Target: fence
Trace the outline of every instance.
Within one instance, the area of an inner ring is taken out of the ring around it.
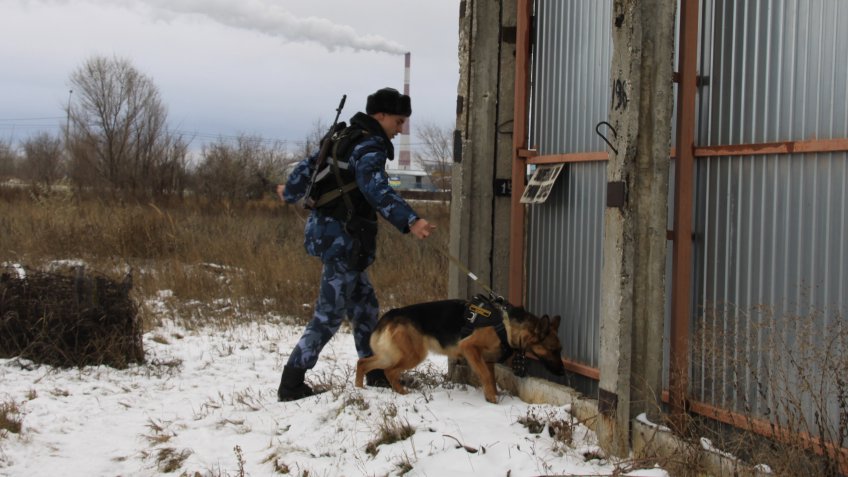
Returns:
[[[848,349],[845,293],[848,288],[848,112],[848,29],[848,4],[840,0],[735,2],[728,0],[704,0],[699,3],[698,45],[677,45],[697,52],[698,85],[695,120],[688,125],[695,135],[692,229],[691,289],[674,290],[669,265],[667,297],[682,293],[691,304],[681,329],[688,334],[686,396],[695,411],[738,425],[738,413],[795,427],[802,421],[812,436],[824,436],[824,427],[837,427],[845,385],[837,383]],[[530,309],[553,310],[567,318],[560,333],[571,370],[595,380],[598,372],[601,242],[603,235],[606,152],[593,127],[607,116],[611,89],[609,79],[611,0],[536,1],[530,97],[529,143],[538,153],[529,163],[564,162],[568,164],[546,203],[529,206],[525,257],[527,304]],[[669,371],[672,320],[670,303],[666,313],[665,386],[674,387]],[[784,394],[806,387],[811,391],[796,405],[786,404]],[[670,191],[669,230],[675,205]]]

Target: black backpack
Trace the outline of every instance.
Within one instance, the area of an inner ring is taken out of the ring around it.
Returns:
[[[337,124],[336,130],[330,137],[323,140],[330,140],[328,157],[319,165],[311,186],[309,198],[314,204],[314,209],[325,210],[338,208],[340,198],[345,198],[344,202],[348,202],[347,195],[357,188],[354,171],[350,170],[348,161],[350,154],[355,146],[371,134],[366,130],[352,125],[348,127],[344,122]]]

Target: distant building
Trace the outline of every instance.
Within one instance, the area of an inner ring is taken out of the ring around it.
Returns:
[[[424,170],[387,170],[386,172],[389,178],[389,184],[394,188],[398,190],[436,191],[436,187],[431,183],[429,175]]]

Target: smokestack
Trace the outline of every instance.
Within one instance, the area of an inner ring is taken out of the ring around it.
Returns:
[[[411,165],[410,152],[410,118],[408,118],[403,127],[401,133],[400,143],[399,168],[403,170],[409,170]],[[404,58],[405,58],[404,81],[404,90],[402,94],[409,95],[410,91],[410,72],[411,52],[406,52]]]

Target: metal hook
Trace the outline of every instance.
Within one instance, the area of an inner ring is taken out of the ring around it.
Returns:
[[[618,152],[617,150],[613,145],[608,139],[605,135],[600,132],[599,129],[601,125],[606,125],[612,132],[616,140],[617,138],[617,133],[614,127],[609,123],[605,121],[601,121],[596,125],[595,130],[596,132],[613,151],[617,156]]]

